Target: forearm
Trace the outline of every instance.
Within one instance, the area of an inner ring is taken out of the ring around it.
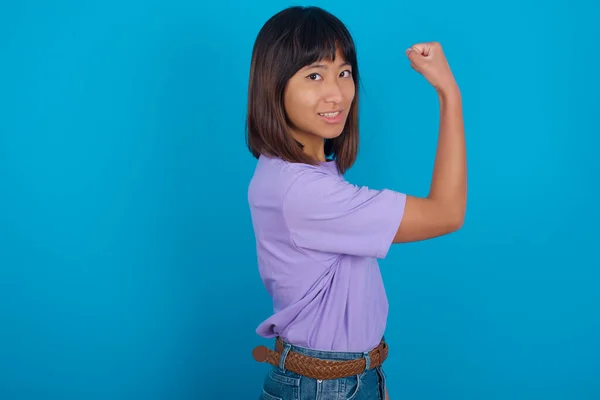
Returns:
[[[452,223],[462,225],[466,208],[467,182],[466,149],[462,108],[462,101],[460,91],[456,85],[449,89],[438,91],[440,106],[440,121],[437,147],[429,198],[443,205],[444,211]]]

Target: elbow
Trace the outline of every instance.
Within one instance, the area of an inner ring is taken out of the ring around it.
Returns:
[[[440,208],[439,221],[443,221],[440,226],[444,230],[445,234],[453,233],[459,230],[463,227],[466,213],[466,198],[456,198],[458,199],[448,200],[440,204]]]
[[[464,223],[464,218],[460,218],[455,220],[452,225],[452,231],[455,232],[459,230],[463,227]]]
[[[465,215],[465,211],[461,209],[461,212],[457,213],[454,214],[450,219],[449,225],[450,231],[451,232],[455,232],[459,230],[463,227],[464,223]]]
[[[459,199],[461,200],[455,202],[453,207],[451,209],[453,210],[452,214],[450,218],[451,220],[451,224],[452,232],[455,232],[459,230],[463,227],[465,218],[466,210],[466,205],[467,201],[466,196]]]

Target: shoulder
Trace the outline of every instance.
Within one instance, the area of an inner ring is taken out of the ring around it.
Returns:
[[[314,191],[314,187],[318,185],[321,179],[327,179],[328,174],[317,166],[300,163],[291,163],[278,158],[271,158],[264,156],[260,156],[248,188],[248,196],[250,203],[262,202],[266,199],[277,200],[281,203],[290,191],[306,194],[310,191]]]

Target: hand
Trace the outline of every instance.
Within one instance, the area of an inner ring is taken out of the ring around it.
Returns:
[[[443,92],[455,89],[457,86],[453,75],[440,44],[435,42],[416,44],[406,50],[407,57],[409,58],[411,67],[424,76],[433,87],[439,92]]]

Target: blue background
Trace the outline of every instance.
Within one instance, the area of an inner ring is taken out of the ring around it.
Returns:
[[[271,304],[258,276],[246,191],[256,162],[245,148],[244,125],[248,69],[253,40],[268,16],[293,3],[261,0],[257,3],[110,0],[89,2],[4,2],[0,15],[0,399],[257,399],[266,365],[254,362],[250,352],[257,344],[271,344],[255,335],[255,327],[269,315]],[[357,164],[346,177],[356,183],[426,196],[432,170],[438,124],[437,98],[427,82],[410,68],[403,51],[415,42],[441,41],[463,93],[468,149],[470,191],[466,223],[461,231],[439,239],[396,246],[381,264],[391,308],[386,336],[392,348],[387,370],[391,399],[578,399],[600,399],[600,259],[597,252],[599,149],[598,1],[510,1],[496,3],[433,0],[422,2],[315,1],[346,22],[357,42],[362,78],[362,146]]]

